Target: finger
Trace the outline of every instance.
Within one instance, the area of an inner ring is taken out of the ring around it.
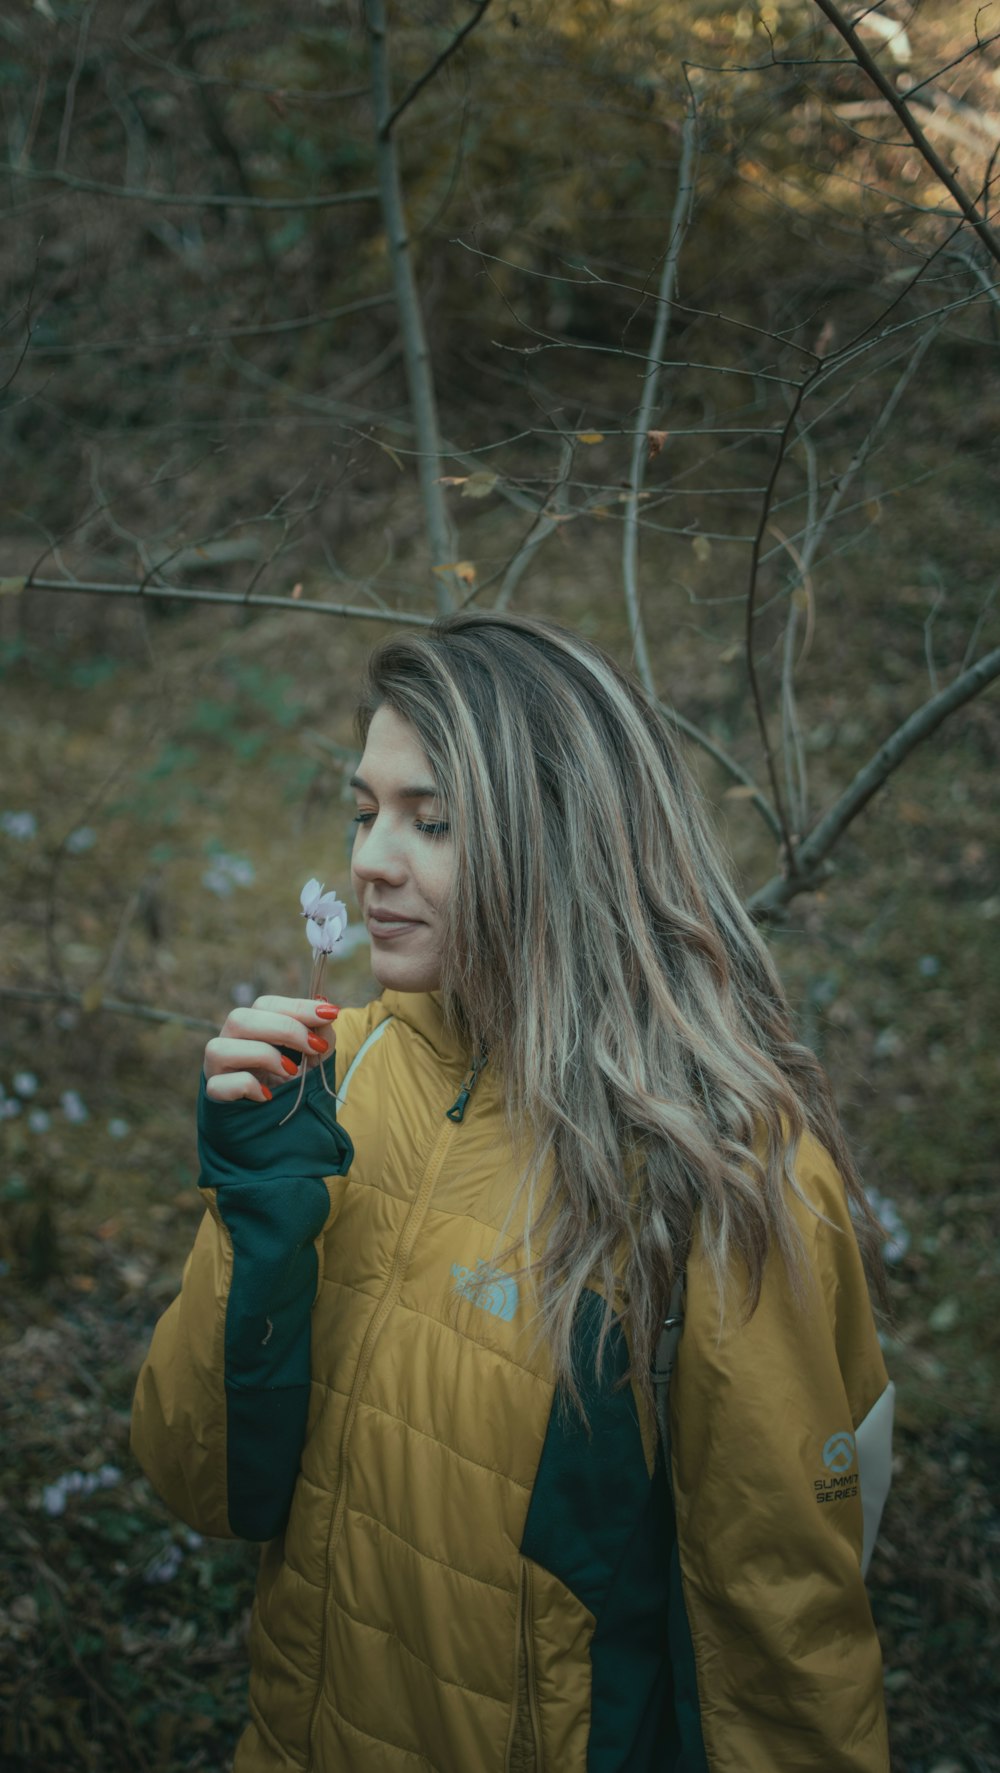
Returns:
[[[274,1046],[266,1042],[241,1039],[228,1039],[218,1035],[207,1043],[204,1056],[204,1071],[207,1078],[223,1074],[253,1070],[273,1076],[275,1080],[283,1082],[296,1073],[298,1066],[292,1059],[287,1058]],[[302,1038],[297,1044],[304,1057],[312,1057],[320,1048],[307,1045],[310,1039],[314,1041],[321,1037],[304,1035],[298,1024]],[[282,1039],[282,1044],[291,1046],[292,1042]]]
[[[215,1074],[207,1079],[206,1094],[213,1102],[229,1103],[244,1099],[263,1103],[272,1099],[272,1090],[248,1071]]]
[[[332,1026],[339,1012],[335,1006],[322,1004],[315,1000],[302,1000],[300,1007],[308,1010],[309,1014],[293,1015],[270,1009],[261,1011],[257,1006],[237,1008],[229,1012],[220,1032],[222,1038],[249,1040],[264,1040],[301,1051],[319,1051],[309,1040],[310,1034],[315,1033],[329,1044],[332,1038]]]
[[[288,998],[270,995],[266,995],[257,998],[251,1008],[256,1011],[273,1012],[292,1016],[306,1023],[314,1023],[318,1020],[330,1019],[329,1012],[338,1008],[325,998]]]

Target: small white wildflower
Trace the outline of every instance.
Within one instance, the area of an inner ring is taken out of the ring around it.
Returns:
[[[29,811],[14,812],[4,811],[0,816],[0,828],[9,836],[19,841],[30,841],[37,833],[37,817]]]
[[[874,1187],[868,1187],[865,1192],[869,1203],[878,1220],[885,1235],[882,1250],[883,1259],[890,1264],[898,1263],[910,1248],[911,1236],[894,1202]]]
[[[300,891],[300,909],[306,924],[306,935],[314,956],[308,996],[315,999],[319,996],[326,959],[342,949],[348,920],[346,908],[334,889],[327,893],[319,879],[311,878]],[[308,1061],[300,1067],[298,1092],[293,1106],[281,1121],[281,1125],[294,1114],[302,1101],[308,1066]],[[322,1086],[328,1095],[334,1095],[327,1081],[323,1058],[319,1059],[319,1067]]]
[[[14,1075],[13,1088],[18,1097],[27,1098],[35,1094],[39,1086],[39,1079],[32,1073],[25,1070]]]
[[[85,1104],[77,1091],[71,1089],[63,1092],[60,1097],[60,1106],[65,1117],[72,1124],[81,1124],[89,1119],[89,1112]]]
[[[5,1098],[0,1104],[0,1119],[12,1119],[21,1113],[21,1102],[15,1097],[11,1098]]]
[[[165,1584],[173,1580],[179,1573],[183,1560],[183,1551],[178,1544],[171,1542],[155,1555],[147,1564],[143,1572],[143,1580],[148,1584]]]
[[[227,872],[218,867],[213,866],[205,871],[202,875],[202,885],[208,890],[220,897],[227,897],[233,892],[233,884]]]
[[[66,1492],[62,1480],[57,1480],[55,1483],[45,1486],[41,1494],[41,1507],[46,1514],[53,1518],[57,1518],[65,1512],[66,1502]]]
[[[47,1110],[40,1108],[30,1110],[28,1117],[28,1125],[31,1131],[37,1134],[44,1134],[50,1129],[51,1117]]]
[[[110,1120],[107,1125],[108,1136],[116,1140],[124,1139],[130,1131],[129,1123],[124,1118],[116,1117]]]
[[[232,987],[231,995],[233,1003],[239,1007],[248,1007],[252,1005],[257,994],[255,987],[251,982],[244,981],[236,984]]]
[[[231,894],[234,886],[249,886],[253,884],[256,874],[254,864],[248,859],[219,851],[212,856],[210,864],[202,876],[202,884],[218,896],[225,897]]]
[[[334,889],[328,893],[317,879],[312,879],[301,889],[300,902],[302,914],[306,921],[306,935],[316,957],[333,955],[341,947],[348,920],[346,908]]]
[[[97,833],[92,827],[84,826],[77,829],[70,833],[65,842],[65,848],[69,854],[84,854],[97,844]]]

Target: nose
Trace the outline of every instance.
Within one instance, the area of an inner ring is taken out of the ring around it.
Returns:
[[[352,857],[352,872],[358,881],[369,883],[382,881],[395,885],[403,885],[406,877],[406,867],[400,844],[390,822],[384,818],[376,818],[371,826],[359,828]]]

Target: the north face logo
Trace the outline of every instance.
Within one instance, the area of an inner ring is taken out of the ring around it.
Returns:
[[[834,1473],[843,1473],[848,1471],[854,1463],[855,1455],[855,1441],[853,1435],[846,1431],[841,1431],[831,1436],[824,1446],[822,1455],[825,1466]]]
[[[516,1280],[489,1265],[482,1259],[473,1271],[457,1263],[452,1268],[455,1285],[454,1290],[475,1306],[504,1321],[511,1321],[517,1309],[519,1294]]]

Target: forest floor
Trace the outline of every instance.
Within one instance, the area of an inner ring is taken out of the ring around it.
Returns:
[[[232,1002],[266,989],[302,990],[308,962],[297,919],[297,888],[313,873],[346,891],[349,807],[342,783],[361,659],[379,632],[276,617],[116,610],[70,598],[19,612],[3,610],[4,721],[8,763],[0,847],[6,957],[0,1053],[3,1159],[0,1181],[0,1406],[6,1455],[0,1474],[0,1763],[10,1773],[161,1773],[226,1766],[245,1711],[245,1636],[255,1565],[250,1547],[199,1539],[166,1513],[131,1460],[126,1439],[131,1389],[154,1322],[174,1294],[199,1215],[191,1114],[202,1044]],[[996,1382],[1000,1199],[998,1168],[1000,914],[994,822],[1000,703],[984,696],[903,771],[852,831],[826,893],[801,901],[772,940],[806,1035],[828,1066],[860,1161],[892,1231],[893,1320],[883,1339],[899,1395],[895,1482],[870,1582],[882,1642],[897,1773],[1000,1773],[1000,1412]],[[912,700],[912,687],[892,684],[895,637],[872,604],[807,713],[818,788],[846,777]],[[706,777],[740,869],[752,885],[774,865],[745,802]],[[547,607],[619,645],[620,633],[585,610],[572,587],[583,557],[569,561]],[[363,948],[339,965],[331,994],[358,1003],[373,991]],[[695,671],[694,637],[672,638],[672,677]],[[714,679],[693,678],[706,704],[728,699]],[[872,651],[883,661],[879,688],[861,693]]]

